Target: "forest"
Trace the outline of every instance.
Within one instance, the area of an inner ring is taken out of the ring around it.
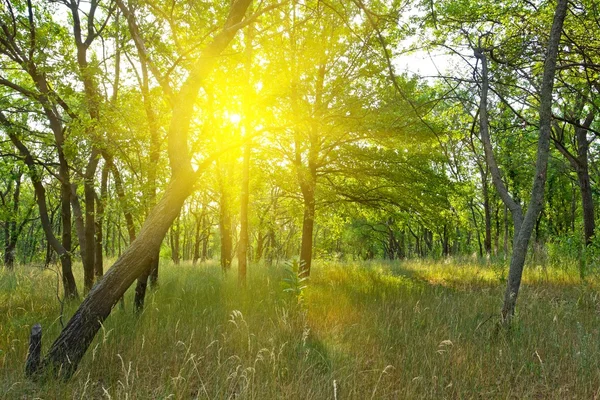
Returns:
[[[0,0],[0,398],[85,399],[227,399],[598,398],[600,394],[600,246],[595,224],[600,196],[600,5],[594,0]]]

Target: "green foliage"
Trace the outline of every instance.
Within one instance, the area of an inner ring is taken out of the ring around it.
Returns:
[[[597,236],[594,236],[590,244],[586,247],[581,235],[570,234],[558,236],[553,237],[546,245],[548,256],[548,263],[551,268],[578,270],[581,278],[585,280],[588,275],[596,276],[600,276],[600,241]]]
[[[301,306],[304,304],[304,296],[307,286],[309,278],[305,276],[302,276],[302,268],[305,263],[301,260],[296,259],[286,260],[283,266],[283,276],[281,280],[281,284],[283,292],[288,293],[293,302],[294,302]]]

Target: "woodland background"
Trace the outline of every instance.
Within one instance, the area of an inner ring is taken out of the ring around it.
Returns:
[[[28,376],[43,373],[79,377],[68,387],[55,383],[44,389],[83,397],[79,362],[105,329],[104,324],[141,324],[122,340],[138,344],[141,335],[169,336],[150,323],[151,318],[175,318],[178,326],[203,308],[218,333],[226,316],[240,330],[241,321],[274,318],[273,338],[311,348],[326,361],[306,358],[293,368],[271,353],[272,369],[294,371],[289,386],[268,386],[263,394],[249,371],[229,386],[216,375],[204,376],[216,391],[205,390],[207,396],[272,396],[287,391],[317,398],[344,390],[337,366],[348,362],[341,350],[327,359],[326,345],[313,338],[316,323],[339,317],[333,327],[365,322],[364,310],[381,300],[375,315],[413,310],[408,325],[394,328],[393,316],[381,338],[400,341],[398,332],[424,332],[425,327],[437,326],[446,333],[401,347],[416,352],[428,342],[438,354],[450,353],[462,334],[485,331],[461,356],[458,381],[436,371],[436,364],[413,362],[436,379],[429,392],[417,385],[426,375],[414,373],[401,389],[391,381],[379,395],[385,375],[407,380],[394,365],[412,365],[407,359],[390,361],[362,385],[353,374],[351,396],[461,396],[467,393],[564,396],[569,390],[588,398],[598,383],[593,350],[572,347],[597,340],[597,286],[600,244],[595,234],[600,161],[599,134],[600,15],[596,1],[442,1],[324,0],[203,2],[189,1],[3,1],[0,6],[0,233],[4,269],[0,273],[2,309],[7,316],[0,330],[0,365],[22,370],[27,348],[23,332],[39,321],[59,338],[27,370]],[[151,379],[136,389],[129,380],[130,369],[116,346],[104,354],[110,364],[118,353],[122,364],[107,381],[91,379],[98,396],[178,396],[199,384],[191,378],[154,387]],[[497,362],[508,372],[487,390],[473,373]],[[164,316],[157,309],[174,307],[166,290],[184,290],[188,306]],[[548,366],[530,338],[545,333],[555,364]],[[565,330],[553,337],[542,317],[543,308],[556,319],[563,311]],[[523,310],[539,306],[541,313],[523,317],[516,306],[525,265]],[[421,301],[436,309],[437,320],[417,322]],[[8,396],[21,371],[2,379],[1,392]],[[506,344],[520,348],[495,360],[492,355]],[[575,386],[562,380],[575,370],[583,382]],[[257,357],[247,323],[248,359]],[[473,361],[480,343],[495,347]],[[371,339],[358,335],[349,341],[360,348]],[[271,304],[262,310],[253,305],[252,295]],[[388,347],[381,345],[373,360],[385,360]],[[543,385],[518,386],[535,375]],[[290,377],[265,373],[277,385]],[[120,301],[122,314],[105,320]],[[217,289],[225,291],[221,303],[210,296]],[[30,382],[17,390],[39,390]],[[441,311],[443,300],[457,307]],[[445,322],[445,312],[458,319]]]

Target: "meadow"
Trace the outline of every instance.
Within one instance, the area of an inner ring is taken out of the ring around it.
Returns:
[[[56,273],[50,270],[20,266],[14,272],[0,271],[0,398],[7,399],[371,399],[513,398],[590,399],[600,396],[600,297],[597,278],[581,283],[576,270],[528,266],[512,330],[497,329],[506,269],[500,264],[478,263],[471,260],[392,262],[316,262],[307,289],[296,288],[284,266],[250,265],[247,288],[239,288],[235,273],[223,274],[217,264],[162,264],[160,286],[149,294],[145,311],[137,317],[132,310],[132,289],[126,295],[124,310],[116,306],[70,381],[28,382],[23,373],[30,327],[39,321],[44,329],[44,352],[61,329]],[[64,322],[77,307],[66,304]]]

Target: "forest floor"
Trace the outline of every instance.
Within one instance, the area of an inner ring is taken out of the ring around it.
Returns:
[[[600,396],[600,295],[598,278],[581,284],[576,271],[528,267],[512,330],[496,330],[504,287],[505,267],[467,262],[422,261],[398,263],[375,262],[353,263],[316,262],[308,287],[300,297],[288,290],[285,268],[251,265],[247,289],[238,288],[235,270],[224,276],[216,265],[162,265],[159,288],[148,295],[146,311],[137,318],[132,311],[132,289],[126,296],[126,309],[115,308],[85,356],[75,376],[68,382],[31,383],[23,374],[29,330],[38,321],[44,328],[44,351],[60,331],[60,306],[56,296],[57,279],[55,272],[20,266],[15,274],[0,270],[0,399],[99,399],[363,399],[522,398],[591,399]],[[65,308],[65,320],[75,310],[76,304]]]

